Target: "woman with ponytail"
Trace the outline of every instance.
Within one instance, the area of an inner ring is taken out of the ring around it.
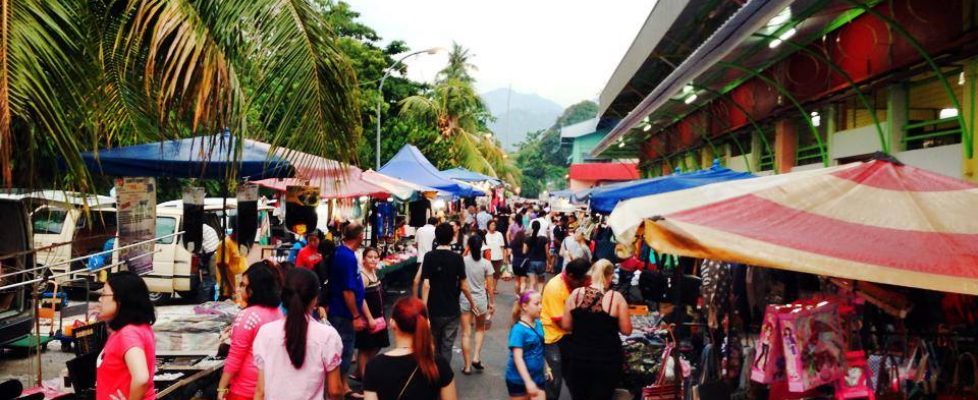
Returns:
[[[531,224],[531,235],[524,240],[524,253],[528,259],[528,265],[527,272],[530,277],[530,286],[526,290],[542,291],[543,284],[547,261],[547,256],[549,241],[545,235],[541,237],[541,232],[542,228],[539,220],[534,220]]]
[[[255,399],[320,400],[324,398],[324,384],[328,390],[331,399],[344,396],[344,388],[339,368],[341,362],[342,344],[340,337],[335,329],[311,319],[311,313],[317,304],[320,287],[317,276],[312,271],[305,269],[292,269],[287,273],[281,295],[287,318],[265,324],[259,330],[253,345],[254,362],[259,371]]]
[[[432,333],[426,306],[418,299],[409,295],[394,304],[389,325],[394,333],[395,343],[394,349],[373,359],[366,367],[363,383],[365,398],[369,400],[457,400],[457,395],[454,380],[454,376],[448,363],[435,353]]]

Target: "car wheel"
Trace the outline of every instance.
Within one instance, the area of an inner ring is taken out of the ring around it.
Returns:
[[[171,293],[150,292],[149,297],[151,301],[154,305],[159,305],[164,302],[170,299],[172,295]]]

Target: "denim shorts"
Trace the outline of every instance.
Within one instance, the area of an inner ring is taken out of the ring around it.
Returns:
[[[343,347],[340,369],[342,376],[346,376],[350,369],[354,348],[356,333],[352,320],[344,317],[334,316],[328,317],[329,324],[335,328],[340,336]]]
[[[527,263],[528,267],[527,271],[530,274],[534,274],[538,276],[542,276],[545,272],[546,268],[546,261],[535,261],[531,260]]]

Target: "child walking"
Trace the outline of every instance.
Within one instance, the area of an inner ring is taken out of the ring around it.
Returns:
[[[544,356],[544,335],[542,323],[539,318],[541,311],[541,294],[532,290],[528,290],[522,294],[514,304],[513,317],[514,323],[509,336],[508,345],[511,351],[505,375],[508,392],[512,400],[541,400],[546,398],[544,389],[546,382],[550,378],[549,368],[546,364]]]

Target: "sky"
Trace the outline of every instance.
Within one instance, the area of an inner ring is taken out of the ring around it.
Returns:
[[[361,21],[378,32],[384,45],[394,39],[404,40],[414,51],[437,47],[449,49],[454,41],[469,49],[478,70],[474,72],[479,93],[510,87],[517,92],[536,94],[554,101],[565,107],[583,100],[596,100],[654,6],[656,0],[613,0],[602,2],[575,0],[495,0],[489,1],[459,0],[347,0],[353,9],[361,14]],[[447,61],[447,51],[433,55],[422,54],[407,60],[410,79],[430,82]]]

